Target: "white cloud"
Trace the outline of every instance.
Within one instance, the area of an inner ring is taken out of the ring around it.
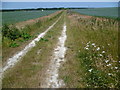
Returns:
[[[120,0],[0,0],[3,2],[119,2]]]

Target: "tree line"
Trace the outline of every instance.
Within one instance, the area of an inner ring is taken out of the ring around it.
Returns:
[[[71,8],[67,8],[62,7],[58,8],[37,8],[25,9],[6,9],[0,10],[0,11],[4,12],[13,11],[25,11],[38,10],[62,10],[75,9],[89,9],[87,8],[73,8],[75,7]]]

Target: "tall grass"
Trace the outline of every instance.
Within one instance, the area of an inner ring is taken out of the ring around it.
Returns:
[[[67,30],[68,39],[66,45],[68,48],[66,58],[66,62],[64,66],[66,67],[62,68],[61,73],[64,73],[62,77],[64,80],[64,77],[69,76],[69,82],[66,83],[67,87],[74,87],[87,88],[85,87],[94,88],[118,88],[119,86],[119,79],[118,81],[119,69],[118,64],[120,61],[118,61],[118,21],[113,19],[100,18],[94,17],[84,17],[78,14],[74,13],[70,13],[68,14],[67,25],[68,29]]]

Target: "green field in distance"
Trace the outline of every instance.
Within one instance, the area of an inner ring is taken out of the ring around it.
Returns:
[[[48,10],[40,11],[42,10],[38,10],[36,11],[14,11],[6,12],[2,12],[2,22],[3,26],[5,24],[13,24],[18,22],[25,21],[31,19],[40,18],[38,17],[46,16],[55,12],[59,10]]]
[[[100,16],[104,17],[117,18],[118,16],[118,8],[116,7],[112,8],[98,8],[84,9],[75,9],[71,10],[82,14],[84,14],[94,16]]]

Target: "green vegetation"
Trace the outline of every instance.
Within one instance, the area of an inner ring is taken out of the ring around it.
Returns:
[[[45,75],[46,68],[50,62],[50,59],[55,46],[56,46],[57,42],[58,42],[58,38],[61,34],[63,23],[64,18],[62,13],[62,16],[58,23],[49,31],[48,32],[43,39],[42,37],[41,39],[34,48],[31,49],[15,66],[16,67],[14,67],[7,71],[3,80],[3,88],[39,88],[42,83],[43,83],[44,79],[41,77],[45,76],[44,73]],[[56,17],[58,20],[59,15]]]
[[[9,46],[9,47],[13,47],[11,46],[15,47],[20,46],[16,43],[13,43],[14,41],[18,41],[20,37],[21,39],[19,40],[26,40],[26,41],[30,39],[31,38],[31,34],[30,36],[29,32],[26,31],[28,29],[23,30],[25,31],[21,30],[17,29],[15,26],[9,27],[8,25],[4,25],[2,29],[2,33],[3,43],[6,42],[7,42],[6,39],[10,41],[11,43]]]
[[[40,34],[41,33],[49,27],[49,25],[51,25],[62,13],[61,11],[60,13],[56,13],[56,14],[48,18],[47,17],[43,19],[40,20],[34,24],[25,26],[24,28],[19,29],[15,26],[14,25],[10,25],[10,26],[5,24],[2,29],[2,40],[3,38],[2,42],[3,56],[2,61],[3,59],[3,66],[4,64],[8,57],[9,57],[15,53],[16,51],[21,50],[22,47],[24,47],[24,45],[28,44],[31,40],[37,37],[39,33]],[[42,40],[46,41],[48,40],[44,39]]]
[[[2,36],[4,41],[4,37],[6,37],[12,40],[12,41],[16,41],[14,40],[17,39],[22,36],[22,32],[19,31],[21,30],[19,30],[15,27],[10,27],[6,25],[4,25],[2,29]]]
[[[9,47],[18,47],[20,45],[14,42],[10,44]]]
[[[2,12],[2,22],[3,26],[5,24],[13,24],[18,22],[25,21],[31,19],[40,18],[38,17],[46,16],[55,12],[59,10],[43,10],[45,11],[39,10],[35,10],[37,11],[16,11],[6,12]]]
[[[74,13],[70,13],[68,14],[67,25],[67,37],[66,48],[67,46],[66,62],[63,66],[60,72],[61,77],[64,81],[66,83],[66,87],[71,88],[114,88],[118,88],[119,86],[119,79],[118,52],[118,21],[113,19],[100,18],[94,17],[89,17]]]
[[[65,88],[119,88],[120,84],[119,79],[119,65],[120,61],[118,59],[118,20],[110,18],[100,17],[94,17],[83,15],[76,13],[63,11],[63,12],[57,14],[48,18],[43,19],[45,20],[40,20],[36,23],[32,25],[29,25],[21,29],[18,29],[14,26],[9,26],[5,25],[2,30],[3,34],[3,63],[5,63],[5,60],[13,54],[9,54],[11,53],[15,53],[21,49],[19,48],[22,48],[27,44],[39,34],[45,30],[54,22],[61,16],[62,16],[60,20],[57,23],[45,36],[46,37],[41,38],[37,44],[36,42],[36,46],[31,49],[14,67],[5,72],[5,76],[3,79],[3,88],[39,88],[43,83],[46,76],[45,73],[49,66],[50,61],[53,54],[54,49],[56,46],[58,39],[59,35],[60,36],[64,20],[66,21],[67,29],[67,38],[66,43],[67,51],[65,57],[65,61],[66,61],[60,69],[59,76],[63,81],[64,79],[65,86],[66,84]],[[84,10],[88,10],[90,9],[86,9]],[[99,9],[95,9],[93,10],[97,10]]]
[[[72,11],[78,12],[78,13],[87,15],[96,16],[101,16],[113,18],[118,18],[118,8],[117,7],[115,8],[99,8],[85,9],[73,9]]]

